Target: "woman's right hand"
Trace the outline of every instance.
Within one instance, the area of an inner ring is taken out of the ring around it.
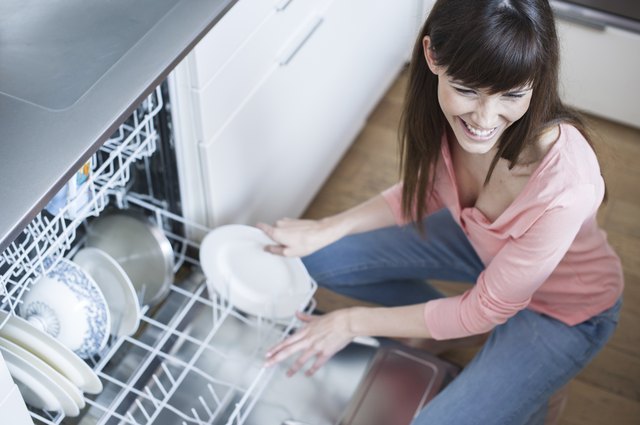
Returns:
[[[288,257],[301,257],[312,253],[324,247],[337,240],[342,236],[338,231],[336,227],[332,225],[329,219],[320,220],[294,219],[284,218],[277,221],[274,225],[270,225],[263,223],[258,223],[257,227],[266,233],[276,244],[267,246],[266,250],[271,253]]]
[[[324,315],[309,315],[298,312],[296,316],[304,324],[295,333],[269,350],[266,356],[266,366],[269,367],[299,353],[298,359],[292,364],[287,373],[288,376],[292,376],[300,370],[306,364],[308,360],[313,359],[313,365],[306,371],[306,376],[311,376],[335,354],[347,345],[356,336],[349,330],[349,311],[343,308]]]
[[[276,244],[268,246],[266,250],[272,253],[285,256],[295,256],[299,257],[308,255],[330,244],[347,235],[376,229],[396,224],[392,211],[382,195],[378,195],[346,211],[319,220],[297,219],[284,218],[271,225],[260,223],[256,226],[264,231]]]

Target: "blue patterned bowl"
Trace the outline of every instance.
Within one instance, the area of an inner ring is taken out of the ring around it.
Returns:
[[[105,347],[108,341],[111,319],[106,301],[98,285],[76,264],[63,258],[47,275],[38,279],[24,295],[19,311],[20,315],[36,327],[50,334],[82,358],[87,358],[97,353]],[[45,259],[45,267],[49,267],[52,261]]]

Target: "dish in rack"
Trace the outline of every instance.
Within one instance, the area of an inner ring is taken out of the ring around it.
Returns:
[[[50,334],[81,357],[86,358],[98,353],[107,345],[111,325],[110,315],[106,301],[99,287],[85,271],[74,263],[63,257],[47,274],[40,277],[23,296],[19,311],[19,315],[36,327]],[[52,262],[46,258],[44,262],[45,268],[49,267]]]
[[[205,236],[200,247],[200,260],[210,291],[214,291],[228,301],[239,310],[252,315],[273,319],[282,319],[291,318],[309,299],[314,288],[311,278],[300,259],[275,255],[265,251],[265,246],[275,243],[265,234],[255,227],[243,225],[227,225],[216,228]]]
[[[73,257],[73,262],[82,268],[99,286],[105,298],[111,317],[111,323],[110,334],[117,336],[125,336],[132,335],[137,329],[140,322],[141,310],[138,298],[132,283],[125,271],[110,255],[99,249],[90,247],[81,250]]]
[[[143,216],[129,211],[124,212],[114,210],[103,214],[92,221],[88,226],[86,246],[100,249],[111,256],[123,269],[131,281],[142,304],[152,306],[163,300],[168,293],[173,282],[174,253],[170,242],[159,227]]]
[[[81,391],[67,379],[41,359],[30,352],[8,340],[0,337],[0,350],[7,364],[8,369],[19,388],[27,404],[40,409],[52,411],[63,411],[66,416],[75,416],[79,414],[80,409],[84,408],[85,404]]]
[[[33,326],[22,318],[0,311],[0,322],[7,320],[5,324],[0,330],[0,337],[10,341],[24,348],[46,362],[68,379],[82,391],[87,393],[96,394],[102,391],[103,385],[94,371],[78,356],[57,340],[43,331]]]

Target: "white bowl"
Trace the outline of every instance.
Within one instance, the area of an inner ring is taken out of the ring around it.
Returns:
[[[63,258],[54,268],[35,282],[22,298],[23,302],[20,307],[20,315],[34,326],[46,332],[58,340],[82,358],[87,358],[97,353],[104,348],[108,340],[111,323],[111,319],[106,301],[98,286],[89,275],[82,270],[79,266],[68,260]],[[51,264],[51,260],[45,259],[45,268]]]
[[[239,310],[249,314],[272,319],[282,319],[290,317],[308,302],[315,288],[314,283],[300,259],[275,255],[265,251],[264,246],[275,243],[264,232],[254,227],[243,225],[225,225],[217,228],[205,236],[200,247],[200,260],[210,291],[214,291],[228,301]]]

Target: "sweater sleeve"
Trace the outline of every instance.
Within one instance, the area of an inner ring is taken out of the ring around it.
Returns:
[[[478,277],[476,284],[462,295],[429,301],[425,304],[424,316],[427,327],[434,339],[449,339],[487,332],[496,326],[503,323],[529,304],[534,293],[545,281],[557,266],[568,250],[584,221],[592,213],[596,196],[594,186],[585,184],[571,191],[571,195],[565,196],[543,213],[524,234],[507,242]]]

